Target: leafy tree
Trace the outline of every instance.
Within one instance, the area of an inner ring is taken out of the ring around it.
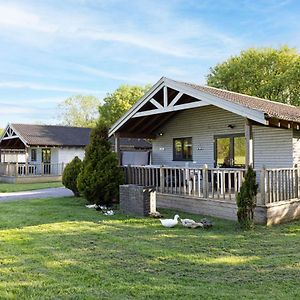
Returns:
[[[266,48],[258,49],[252,48],[242,52],[240,55],[229,58],[228,60],[211,68],[210,73],[207,77],[207,84],[211,86],[237,92],[259,97],[275,101],[300,106],[300,56],[295,49],[286,46],[279,49]]]
[[[118,199],[119,191],[119,185],[123,183],[124,177],[123,171],[121,169],[118,164],[118,160],[116,154],[112,151],[111,144],[108,139],[108,128],[102,123],[100,123],[91,131],[90,142],[86,149],[85,157],[83,161],[83,168],[78,178],[77,184],[79,189],[90,203],[97,204],[103,204],[110,205],[113,201]]]
[[[104,103],[103,105],[99,107],[100,121],[106,123],[109,127],[115,122],[127,111],[148,91],[150,87],[149,85],[141,86],[136,86],[122,85],[112,93],[107,94],[107,96],[103,99]]]
[[[70,126],[87,127],[95,127],[98,116],[98,108],[100,104],[100,100],[94,96],[80,95],[76,95],[65,99],[62,103],[58,105],[59,110],[61,113],[60,118],[62,124]]]
[[[74,193],[75,197],[79,197],[80,193],[77,186],[77,179],[79,174],[80,174],[82,167],[82,162],[78,156],[75,156],[75,157],[71,162],[67,164],[64,170],[62,178],[62,182],[65,187],[69,189]]]
[[[258,184],[256,182],[256,174],[252,167],[249,167],[246,173],[244,181],[241,187],[240,191],[237,196],[237,205],[238,209],[237,214],[239,224],[240,223],[241,227],[246,229],[250,228],[253,224],[254,213],[254,209],[256,205],[256,197],[258,188]]]

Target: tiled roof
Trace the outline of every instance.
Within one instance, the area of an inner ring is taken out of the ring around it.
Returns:
[[[27,143],[28,145],[35,146],[64,146],[83,147],[88,144],[91,130],[90,128],[72,127],[67,126],[47,125],[14,124],[10,124],[17,132]],[[151,149],[151,143],[143,139],[131,138],[121,138],[120,141],[121,150],[123,146],[124,147],[136,149]],[[109,139],[114,146],[114,138]]]
[[[74,127],[54,125],[41,125],[19,124],[10,124],[27,143],[28,145],[53,146],[86,146],[88,143],[91,129],[89,128]]]
[[[260,98],[246,95],[225,90],[217,88],[207,86],[203,86],[185,82],[179,82],[195,89],[219,98],[235,103],[239,104],[248,108],[264,112],[270,117],[276,118],[288,121],[296,122],[300,122],[300,107],[293,106]]]

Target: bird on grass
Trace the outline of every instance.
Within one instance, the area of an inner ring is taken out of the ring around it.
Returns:
[[[181,222],[184,227],[193,228],[202,227],[203,229],[203,224],[201,222],[197,222],[191,219],[180,219]]]
[[[178,223],[178,219],[180,219],[179,215],[176,214],[173,219],[160,219],[161,224],[165,227],[170,228],[171,228],[177,225]]]

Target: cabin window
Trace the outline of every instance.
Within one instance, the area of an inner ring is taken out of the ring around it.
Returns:
[[[228,167],[226,168],[235,167],[245,167],[246,147],[246,143],[244,134],[236,134],[238,135],[221,136],[215,137],[215,161],[217,167]]]
[[[186,137],[188,138],[175,138],[173,141],[173,160],[178,161],[191,161],[192,159],[192,138],[190,137]]]
[[[31,149],[31,160],[32,162],[36,162],[37,160],[37,149]]]

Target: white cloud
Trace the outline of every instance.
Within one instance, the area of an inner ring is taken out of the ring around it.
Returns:
[[[51,85],[26,82],[5,81],[4,82],[0,82],[0,88],[17,89],[24,89],[39,90],[52,91],[61,92],[74,93],[95,94],[105,94],[105,92],[104,91],[89,89],[79,88],[67,87]]]
[[[51,35],[55,43],[59,37],[65,42],[73,40],[83,40],[113,42],[130,45],[162,54],[182,58],[206,58],[218,55],[226,48],[237,47],[240,42],[231,36],[202,23],[200,19],[195,21],[182,18],[173,14],[172,5],[159,7],[154,10],[150,10],[151,14],[147,13],[147,7],[144,7],[144,13],[145,21],[149,22],[148,28],[141,29],[139,23],[134,21],[129,25],[123,21],[114,18],[112,11],[99,11],[99,15],[96,19],[94,14],[89,18],[83,14],[71,12],[66,14],[56,11],[50,8],[46,12],[39,12],[32,8],[14,4],[0,4],[0,27],[4,27],[7,30],[11,29],[20,31],[29,30],[41,34],[37,37],[40,43],[44,40],[50,43],[51,39],[46,35]],[[224,45],[222,51],[217,49],[216,44]],[[27,39],[32,40],[34,36],[28,35]],[[20,35],[19,38],[24,40],[24,36]],[[15,35],[14,38],[19,37]]]

